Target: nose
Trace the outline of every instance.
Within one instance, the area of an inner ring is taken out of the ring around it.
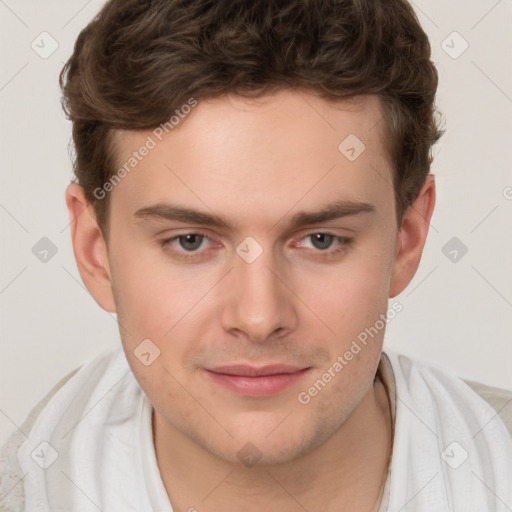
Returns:
[[[298,321],[296,300],[291,290],[291,284],[284,269],[276,264],[272,251],[265,251],[254,261],[249,263],[236,254],[234,258],[234,266],[225,283],[224,305],[222,311],[222,325],[225,330],[239,336],[244,335],[249,341],[260,344],[295,330]]]

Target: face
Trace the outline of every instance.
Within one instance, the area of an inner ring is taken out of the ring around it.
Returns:
[[[125,353],[134,375],[153,404],[160,423],[227,461],[236,461],[240,450],[249,443],[257,448],[261,463],[285,462],[306,453],[327,440],[342,425],[371,386],[381,352],[384,328],[356,349],[352,342],[386,314],[397,247],[397,228],[390,166],[381,140],[380,105],[377,96],[360,97],[353,101],[332,103],[305,92],[282,91],[253,101],[233,96],[201,101],[170,133],[156,136],[154,130],[116,132],[117,161],[120,167],[151,138],[156,144],[110,192],[108,272]]]

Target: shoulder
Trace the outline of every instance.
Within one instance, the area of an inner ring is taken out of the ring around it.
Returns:
[[[49,401],[82,366],[75,369],[59,380],[54,386],[31,410],[20,427],[11,434],[0,449],[0,501],[2,504],[2,510],[6,512],[17,512],[24,510],[24,500],[22,480],[24,476],[18,463],[17,456],[18,449],[28,436],[36,419]]]
[[[512,435],[512,391],[504,389],[489,386],[481,383],[463,379],[463,381],[477,394],[495,409],[497,415],[498,415]]]
[[[20,512],[24,510],[24,475],[18,461],[18,453],[24,443],[47,412],[51,415],[55,412],[55,406],[62,413],[69,409],[69,402],[80,403],[80,399],[85,404],[100,382],[107,386],[112,386],[108,378],[113,376],[117,379],[119,374],[128,374],[130,370],[122,347],[116,345],[98,353],[93,354],[80,365],[60,379],[29,412],[21,426],[12,432],[0,449],[0,503],[2,512]],[[127,386],[132,383],[129,379]],[[108,382],[101,380],[106,378]]]
[[[395,360],[395,369],[399,368],[404,375],[409,376],[414,368],[418,369],[427,368],[439,376],[447,376],[470,388],[476,401],[482,399],[492,407],[512,436],[512,391],[487,385],[479,382],[461,378],[453,374],[448,373],[431,364],[426,363],[392,351],[385,350],[382,354],[379,370],[390,389],[395,390],[395,377],[393,367],[391,360]]]

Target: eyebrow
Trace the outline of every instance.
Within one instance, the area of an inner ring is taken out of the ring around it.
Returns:
[[[154,205],[141,208],[134,213],[135,217],[142,220],[146,219],[153,220],[168,220],[194,224],[201,224],[213,227],[222,227],[232,231],[233,226],[227,221],[217,215],[175,205],[164,203],[159,203]],[[294,229],[302,226],[330,221],[349,216],[353,216],[363,213],[371,213],[375,212],[375,208],[372,204],[362,201],[341,200],[331,203],[316,211],[305,211],[294,214],[287,224],[288,227]]]

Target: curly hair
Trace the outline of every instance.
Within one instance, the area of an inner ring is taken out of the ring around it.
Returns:
[[[190,96],[198,99],[232,93],[247,97],[259,97],[283,87],[307,90],[329,100],[343,100],[366,94],[380,95],[384,144],[393,172],[397,218],[400,223],[404,211],[416,197],[430,170],[433,146],[441,136],[435,104],[438,74],[430,58],[430,44],[410,4],[402,0],[109,0],[97,15],[79,34],[72,54],[60,73],[63,109],[72,123],[72,134],[75,152],[73,160],[74,173],[94,211],[103,235],[107,233],[109,197],[100,200],[92,193],[115,173],[115,151],[112,134],[115,129],[149,129],[164,123]]]

